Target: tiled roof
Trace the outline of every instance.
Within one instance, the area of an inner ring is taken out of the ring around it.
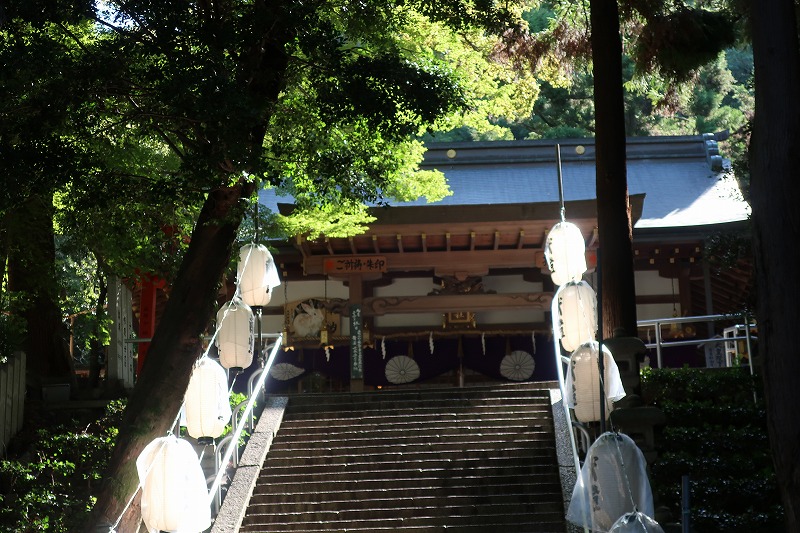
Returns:
[[[393,205],[464,205],[551,202],[559,200],[555,143],[561,146],[562,178],[569,219],[569,201],[595,199],[595,163],[593,138],[539,141],[507,141],[460,143],[433,143],[429,145],[422,168],[441,170],[445,175],[454,194],[436,203],[428,204],[425,199]],[[695,136],[630,138],[627,145],[627,174],[629,194],[645,193],[643,215],[636,224],[636,228],[661,228],[706,225],[746,220],[750,208],[743,199],[735,179],[722,172],[723,162],[716,151],[716,143],[712,135]],[[263,191],[262,202],[268,206],[288,199],[275,197],[273,191]]]

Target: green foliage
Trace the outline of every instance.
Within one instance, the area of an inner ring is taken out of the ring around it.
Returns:
[[[0,149],[3,153],[2,166],[5,194],[0,197],[0,212],[36,192],[49,191],[86,171],[92,165],[86,149],[87,136],[79,126],[86,120],[86,110],[81,104],[92,94],[95,72],[82,61],[82,46],[91,30],[87,20],[82,18],[88,12],[76,4],[73,9],[67,8],[67,2],[55,2],[48,9],[30,8],[47,2],[31,3],[13,0],[5,10],[0,33],[0,62],[4,74],[0,79]]]
[[[5,363],[10,356],[16,351],[21,349],[26,333],[26,324],[20,317],[20,313],[25,305],[26,300],[24,294],[14,293],[5,291],[0,294],[0,364]]]
[[[57,181],[58,229],[99,258],[104,271],[131,277],[138,271],[154,272],[168,279],[176,270],[187,240],[161,234],[164,227],[177,228],[176,235],[188,236],[206,190],[244,174],[294,194],[301,208],[290,227],[349,234],[366,222],[362,202],[385,202],[424,195],[430,202],[448,193],[442,177],[412,171],[422,154],[420,145],[408,140],[429,128],[451,128],[464,122],[481,135],[507,137],[486,116],[521,116],[527,113],[538,89],[533,75],[511,71],[491,55],[503,30],[519,22],[519,7],[461,0],[451,2],[390,4],[371,2],[349,6],[288,1],[280,10],[246,2],[229,3],[210,14],[202,8],[186,11],[181,3],[109,2],[99,28],[105,30],[66,44],[75,61],[81,61],[83,85],[72,85],[64,116],[77,109],[80,120],[66,125],[80,128],[83,169]],[[56,38],[49,28],[35,28],[27,33],[49,44]],[[103,85],[97,87],[89,72],[102,73]],[[320,209],[323,204],[335,204],[336,209]]]
[[[710,62],[699,71],[697,82],[693,89],[689,109],[696,122],[695,130],[699,132],[715,132],[725,130],[738,130],[745,124],[746,120],[745,112],[753,107],[744,107],[752,103],[744,100],[744,86],[736,86],[736,79],[728,68],[724,53],[719,55],[714,62]]]
[[[231,409],[233,410],[240,404],[248,399],[244,393],[231,392],[229,399]],[[238,446],[241,447],[245,446],[250,434],[246,427],[242,431],[240,435]],[[230,433],[233,428],[232,424],[228,424],[225,428],[220,438],[224,437]],[[253,424],[257,423],[258,418],[254,413],[252,414]],[[246,419],[239,418],[239,424],[246,424]],[[237,412],[233,412],[233,416],[241,416],[242,411]]]
[[[533,113],[529,120],[525,122],[525,126],[529,131],[525,137],[530,138],[589,137],[593,137],[594,127],[594,103],[592,99],[593,93],[591,76],[583,71],[575,71],[570,86],[555,85],[547,81],[541,81],[542,90],[534,106]]]
[[[67,424],[47,429],[39,429],[28,453],[17,459],[10,458],[0,461],[0,529],[7,531],[29,532],[42,531],[74,531],[81,526],[96,498],[102,473],[109,459],[125,405],[124,401],[110,401],[101,419],[87,426],[79,421],[74,420]]]
[[[752,92],[746,85],[752,71],[752,54],[749,49],[732,48],[734,25],[728,23],[734,15],[720,3],[698,5],[688,2],[664,2],[660,0],[633,1],[620,3],[623,46],[623,76],[626,135],[685,135],[741,129],[753,110]],[[594,136],[594,108],[590,53],[587,30],[589,11],[588,2],[542,2],[524,15],[534,34],[517,49],[536,63],[536,74],[541,86],[541,92],[530,117],[510,122],[497,122],[512,130],[515,138],[554,138],[570,136]],[[731,153],[740,146],[723,146],[726,152]],[[730,70],[722,56],[731,60]],[[718,32],[716,26],[724,26],[724,31]]]
[[[723,11],[712,11],[690,7],[676,2],[677,6],[669,10],[660,10],[656,13],[648,12],[642,13],[646,21],[640,32],[634,50],[637,63],[643,71],[657,71],[669,78],[677,80],[685,80],[696,70],[716,58],[720,52],[734,44],[736,38],[735,29],[729,14]]]
[[[78,365],[88,365],[92,343],[102,346],[110,344],[110,330],[112,321],[104,307],[106,303],[105,288],[106,278],[102,275],[93,254],[78,253],[74,250],[57,244],[56,253],[56,273],[61,289],[61,297],[60,306],[67,317],[66,321],[72,336],[73,358]]]
[[[649,369],[642,373],[642,395],[665,412],[667,421],[657,440],[658,458],[651,466],[651,481],[658,504],[670,507],[676,517],[680,504],[681,477],[689,474],[691,485],[691,522],[696,531],[728,531],[769,532],[782,530],[782,512],[770,454],[764,406],[761,400],[754,402],[754,394],[760,394],[760,378],[751,376],[745,368],[710,370],[686,369]]]

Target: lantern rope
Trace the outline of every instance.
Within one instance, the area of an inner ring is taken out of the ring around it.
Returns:
[[[194,363],[194,368],[205,358],[209,357],[210,351],[225,319],[227,317],[231,307],[229,302],[226,306],[221,320],[216,324],[214,332],[210,338],[207,346],[201,355]],[[114,523],[109,529],[109,533],[117,533],[116,528],[132,504],[139,491],[143,487],[141,479],[136,488],[118,517]],[[172,429],[179,423],[184,404],[183,402],[167,432],[167,436],[174,435]],[[237,276],[235,284],[234,297],[241,295],[241,281]],[[249,249],[244,261],[244,267],[245,269],[252,253],[252,248]],[[238,371],[234,378],[228,393],[230,395],[233,389],[236,379],[240,373]],[[148,466],[145,472],[144,478],[146,479],[154,463],[154,460]],[[205,446],[198,459],[201,460],[205,451]],[[160,444],[163,448],[164,443]]]
[[[536,335],[542,335],[549,339],[552,338],[553,333],[551,329],[498,329],[485,331],[471,330],[423,330],[381,334],[381,339],[390,340],[401,339],[405,340],[410,339],[414,340],[433,339],[456,337],[478,337],[483,336],[492,337],[512,335],[520,336],[530,334],[534,339]],[[350,341],[348,336],[333,336],[332,339],[344,344]],[[375,336],[379,333],[375,331]],[[306,340],[312,340],[312,337]]]
[[[630,481],[628,477],[627,472],[625,468],[625,464],[620,447],[619,441],[619,437],[616,435],[617,431],[614,431],[615,434],[614,439],[616,449],[619,457],[620,463],[622,466],[622,473],[625,478],[625,487],[632,506],[633,512],[637,514],[638,509],[630,487]]]
[[[557,173],[558,177],[558,184],[560,204],[560,217],[562,222],[566,221],[565,214],[565,206],[563,185],[560,144],[556,144]]]

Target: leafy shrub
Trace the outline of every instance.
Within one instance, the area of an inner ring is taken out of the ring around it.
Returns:
[[[39,429],[32,445],[22,457],[0,461],[0,530],[20,532],[51,531],[72,531],[78,529],[95,501],[95,492],[100,488],[100,479],[109,459],[124,408],[124,401],[109,402],[102,419],[85,426],[77,421],[50,429]]]
[[[761,382],[744,368],[716,369],[649,369],[642,374],[642,395],[665,413],[667,421],[657,438],[658,457],[651,467],[651,483],[658,504],[669,507],[679,517],[682,475],[690,475],[690,499],[692,529],[697,532],[744,531],[751,533],[780,531],[783,527],[783,514],[772,465],[767,434],[765,409],[760,398]]]

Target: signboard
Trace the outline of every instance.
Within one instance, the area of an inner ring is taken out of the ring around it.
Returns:
[[[346,256],[328,257],[324,259],[323,266],[325,274],[376,273],[386,273],[388,264],[385,256],[373,255],[358,255],[356,256]]]
[[[350,353],[351,369],[350,373],[351,379],[363,379],[363,318],[361,304],[352,304],[350,307]]]

